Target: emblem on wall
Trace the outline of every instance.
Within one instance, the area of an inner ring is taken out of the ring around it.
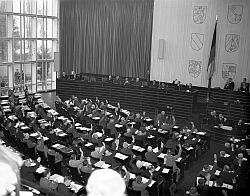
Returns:
[[[206,18],[207,6],[194,6],[193,9],[193,19],[194,23],[199,24],[201,24],[205,22]]]
[[[234,79],[236,76],[236,69],[237,65],[233,63],[223,63],[222,68],[222,77],[224,80],[228,80],[226,79],[230,78]]]
[[[228,21],[232,24],[237,24],[241,21],[243,12],[243,6],[241,5],[229,5],[228,8],[228,12],[227,17]]]
[[[202,49],[204,42],[204,34],[194,33],[192,33],[191,36],[191,48],[194,50],[198,51]]]
[[[240,35],[234,34],[227,34],[225,38],[225,49],[226,51],[232,53],[230,52],[234,52],[237,51],[239,47]]]
[[[196,78],[200,75],[201,71],[201,66],[202,62],[201,61],[189,60],[189,64],[188,71],[190,76],[194,78]]]

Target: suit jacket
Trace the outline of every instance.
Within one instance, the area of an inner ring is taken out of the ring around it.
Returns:
[[[34,174],[34,173],[39,166],[38,164],[35,166],[28,167],[24,165],[22,166],[20,171],[21,177],[22,178],[23,178],[29,181],[34,182],[36,180]]]
[[[230,90],[234,90],[235,85],[234,82],[228,82],[230,83],[226,83],[224,87],[224,89]]]
[[[150,162],[157,163],[158,163],[158,159],[157,156],[161,153],[163,149],[162,148],[157,152],[159,153],[151,152],[146,152],[145,155],[146,160]]]
[[[243,86],[243,82],[242,81],[240,88],[239,89],[240,91],[249,92],[249,83],[245,83],[245,86]]]
[[[57,189],[58,193],[62,193],[60,194],[67,196],[71,196],[76,195],[74,193],[70,191],[68,187],[64,184],[63,183],[59,183]]]

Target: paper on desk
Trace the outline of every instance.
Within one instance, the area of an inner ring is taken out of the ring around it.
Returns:
[[[156,166],[158,167],[154,170],[156,171],[159,171],[161,167],[160,166]]]
[[[59,133],[58,135],[61,137],[68,135],[65,133]]]
[[[205,135],[207,133],[205,132],[198,132],[195,134],[201,135]]]
[[[35,137],[39,135],[36,131],[35,133],[30,134],[31,137]]]
[[[104,140],[108,142],[109,141],[115,140],[112,138],[107,138]]]
[[[160,158],[164,158],[165,154],[166,155],[168,154],[162,153],[161,154],[157,156]]]
[[[37,168],[36,172],[40,174],[44,172],[46,169],[45,167],[41,166]]]
[[[215,175],[219,176],[221,172],[222,171],[216,170],[215,173]]]
[[[170,169],[164,168],[162,172],[163,173],[167,173],[165,174],[169,173]]]
[[[148,167],[152,165],[151,163],[147,162],[143,162],[143,166],[146,167]]]
[[[176,162],[180,162],[182,159],[182,157],[179,157],[176,161]]]
[[[157,147],[153,149],[154,154],[155,153],[158,153],[158,147]]]
[[[88,142],[88,143],[85,144],[86,147],[89,147],[93,145],[93,144]]]
[[[123,125],[117,124],[115,124],[116,129],[117,128],[119,128],[123,127]]]
[[[156,137],[152,135],[151,135],[146,138],[150,139]]]
[[[116,153],[115,156],[117,158],[124,160],[127,158],[128,158],[128,156],[120,153]]]
[[[71,190],[72,190],[76,193],[84,186],[74,183],[76,182],[71,182],[70,186]]]
[[[79,126],[83,126],[79,123],[76,123],[75,125],[76,127]]]
[[[190,148],[185,149],[189,151],[195,148],[192,147],[188,147]]]
[[[212,187],[214,182],[213,181],[209,181],[209,187]]]
[[[225,154],[224,158],[225,156],[226,158],[231,156],[229,154]]]
[[[51,176],[50,177],[49,179],[56,182],[61,183],[65,182],[64,181],[64,177],[60,175],[56,174],[55,174]]]
[[[144,184],[148,182],[150,180],[144,177],[142,177],[142,181]],[[155,182],[153,179],[150,184],[149,183],[148,187],[151,187]]]

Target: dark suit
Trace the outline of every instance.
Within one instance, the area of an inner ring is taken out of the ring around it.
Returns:
[[[68,187],[64,184],[63,183],[59,183],[58,186],[57,190],[59,194],[60,193],[63,195],[67,196],[71,196],[76,195],[74,193],[70,191]]]
[[[249,83],[244,83],[242,82],[240,87],[239,90],[243,92],[249,92]],[[244,86],[244,84],[245,84],[245,85]]]
[[[235,85],[234,82],[228,82],[230,83],[226,83],[224,87],[224,89],[230,90],[234,90]]]
[[[36,180],[34,174],[34,173],[39,166],[38,164],[35,166],[28,167],[24,165],[21,167],[20,175],[21,173],[21,178],[23,178],[29,181],[34,182]]]

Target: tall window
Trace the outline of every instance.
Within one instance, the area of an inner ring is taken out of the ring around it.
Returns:
[[[24,86],[28,86],[28,89],[33,92],[45,91],[55,89],[56,74],[54,71],[54,52],[58,52],[58,0],[0,0],[0,77],[1,89],[0,94],[3,95],[7,93],[8,89],[14,89],[18,92],[23,92]]]

